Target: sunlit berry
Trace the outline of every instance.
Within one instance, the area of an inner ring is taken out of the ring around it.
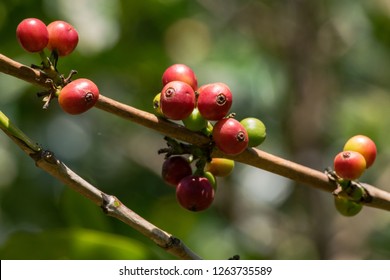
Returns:
[[[214,141],[217,147],[223,152],[230,155],[235,155],[240,153],[244,151],[248,146],[248,135],[245,129],[242,124],[233,118],[227,118],[220,120],[214,125],[212,135]]]
[[[41,20],[34,18],[28,18],[20,22],[16,30],[16,35],[19,43],[26,51],[31,52],[39,52],[43,50],[47,46],[49,39],[49,34],[46,26]]]
[[[191,86],[184,82],[178,81],[174,81],[166,84],[163,88],[161,92],[160,103],[161,109],[164,116],[170,119],[175,120],[182,120],[190,116],[195,107],[195,93]]]
[[[366,162],[364,157],[360,153],[353,151],[343,151],[336,155],[334,159],[334,170],[338,176],[344,179],[350,180],[354,180],[358,178],[362,175],[366,168]]]
[[[58,99],[60,107],[66,112],[73,115],[82,113],[88,110],[93,107],[96,103],[99,97],[99,88],[90,80],[82,78],[73,81],[66,85],[60,92]]]
[[[66,56],[73,52],[76,47],[78,43],[79,38],[78,37],[78,33],[72,25],[64,21],[55,21],[46,26],[49,34],[49,40],[47,48],[52,51],[56,51],[59,56]]]
[[[232,94],[229,88],[226,84],[222,83],[211,83],[213,84],[202,85],[198,90],[197,106],[201,115],[208,120],[212,120],[216,121],[221,119],[227,115],[231,107],[232,103]]]
[[[373,140],[368,137],[364,135],[356,135],[347,140],[343,149],[344,151],[348,150],[358,152],[365,158],[366,162],[366,168],[369,168],[374,162],[376,158],[377,152],[376,144],[375,144]]]
[[[261,120],[252,117],[248,117],[240,121],[240,122],[244,127],[246,130],[248,134],[249,139],[248,146],[250,147],[254,147],[258,146],[262,143],[263,143],[266,138],[266,128],[264,124]]]
[[[182,64],[173,64],[165,70],[162,76],[162,80],[163,86],[170,82],[175,81],[180,81],[184,82],[188,84],[192,87],[194,91],[197,89],[198,85],[197,78],[194,72],[189,66]]]

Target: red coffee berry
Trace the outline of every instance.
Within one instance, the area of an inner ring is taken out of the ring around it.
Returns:
[[[214,189],[211,184],[207,178],[200,176],[192,175],[183,178],[179,183],[176,189],[176,196],[179,203],[182,207],[191,211],[201,211],[207,209],[212,203],[214,199]]]
[[[360,153],[353,151],[343,151],[336,155],[334,159],[334,169],[337,175],[344,179],[350,180],[354,180],[360,177],[363,173],[366,168],[366,162],[364,157]]]
[[[47,45],[49,40],[49,36],[47,28],[45,24],[41,20],[34,18],[28,18],[20,22],[16,30],[16,35],[19,43],[26,51],[31,52],[39,52],[43,50]]]
[[[60,56],[65,56],[70,54],[76,47],[78,43],[79,38],[78,37],[78,33],[72,25],[64,21],[55,21],[46,26],[49,34],[49,41],[47,46],[49,50],[53,51],[54,49],[58,54]]]
[[[227,118],[218,121],[214,126],[212,135],[215,143],[218,148],[223,152],[230,155],[235,155],[240,153],[244,151],[248,146],[248,135],[245,129],[242,124],[235,119],[231,118]]]
[[[374,162],[376,158],[377,152],[376,143],[368,137],[364,135],[356,135],[347,140],[343,149],[344,150],[348,150],[358,152],[363,155],[366,161],[366,168],[369,168]]]
[[[201,115],[208,120],[219,120],[226,116],[230,109],[232,104],[232,94],[229,88],[226,84],[222,83],[211,83],[213,84],[202,85],[198,90],[199,95],[197,101],[197,106]]]
[[[186,118],[191,114],[194,109],[195,105],[195,93],[191,86],[185,82],[177,81],[173,81],[166,84],[163,88],[161,92],[160,103],[161,109],[164,115],[168,118],[174,120],[182,120]]]
[[[80,114],[88,110],[94,106],[97,101],[99,97],[99,91],[97,86],[91,81],[87,79],[81,78],[73,81],[66,85],[61,91],[58,98],[59,104],[62,109],[66,112],[70,114]]]
[[[181,156],[171,156],[165,160],[162,166],[162,177],[165,182],[170,185],[176,187],[179,182],[185,177],[192,175],[192,169],[187,159]]]
[[[182,64],[174,64],[167,68],[164,72],[162,76],[162,82],[164,87],[167,83],[174,81],[181,81],[186,83],[190,85],[193,89],[194,90],[196,90],[198,85],[197,78],[194,72],[191,68],[186,65]]]

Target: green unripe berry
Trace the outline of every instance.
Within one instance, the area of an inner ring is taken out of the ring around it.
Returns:
[[[202,116],[199,112],[198,108],[194,108],[194,109],[191,114],[191,115],[184,119],[182,121],[186,128],[187,128],[192,131],[200,131],[208,126],[208,121],[202,117]]]
[[[208,179],[212,186],[215,192],[217,188],[217,181],[215,176],[210,172],[207,171],[203,173],[203,176]]]
[[[262,143],[263,143],[266,137],[266,128],[263,122],[256,118],[251,117],[243,119],[240,123],[244,126],[248,134],[249,139],[248,146],[250,147],[254,147],[258,146]]]
[[[334,199],[335,206],[337,210],[341,215],[349,217],[357,215],[362,209],[362,204],[355,202],[343,197],[337,196],[335,196],[335,201]]]
[[[202,133],[207,136],[211,136],[213,131],[213,124],[212,126],[211,122],[208,121],[206,127],[201,130]]]
[[[347,191],[348,195],[350,198],[352,200],[357,202],[361,200],[365,193],[364,192],[363,188],[356,186],[351,186]]]
[[[160,99],[161,97],[161,93],[160,93],[156,94],[156,95],[153,100],[153,107],[154,111],[157,116],[162,117],[164,116],[161,109]]]

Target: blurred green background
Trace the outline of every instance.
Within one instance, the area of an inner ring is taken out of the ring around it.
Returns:
[[[354,134],[367,134],[378,144],[377,162],[365,174],[361,180],[390,191],[390,119],[388,115],[390,104],[390,2],[386,0],[359,1],[213,0],[160,0],[138,1],[112,0],[9,0],[0,2],[0,52],[25,64],[39,64],[39,56],[24,52],[15,38],[15,28],[23,18],[38,17],[47,24],[58,19],[69,21],[79,31],[80,43],[73,54],[60,60],[58,69],[66,74],[72,69],[78,69],[78,76],[92,79],[99,87],[102,94],[150,112],[153,97],[161,88],[161,76],[166,67],[174,63],[185,63],[195,70],[200,84],[220,81],[230,85],[234,96],[233,109],[239,119],[250,116],[259,118],[267,125],[267,138],[260,149],[319,170],[331,166],[335,155],[341,150],[346,140]],[[39,89],[15,78],[0,74],[0,109],[34,140],[53,152],[70,167],[105,192],[116,196],[131,209],[161,228],[181,239],[193,250],[205,259],[226,259],[238,253],[242,259],[390,259],[390,213],[366,207],[358,216],[351,218],[342,217],[336,212],[331,195],[255,168],[237,164],[232,175],[220,180],[215,202],[207,211],[195,214],[180,208],[175,199],[174,189],[161,182],[160,173],[163,156],[156,151],[165,146],[163,135],[95,109],[77,117],[64,114],[55,101],[47,111],[41,109],[42,101],[34,95]],[[0,258],[5,259],[169,259],[174,258],[137,232],[119,221],[104,215],[99,208],[34,166],[33,161],[22,153],[4,133],[0,133]]]

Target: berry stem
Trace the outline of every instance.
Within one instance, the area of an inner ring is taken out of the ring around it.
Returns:
[[[50,59],[51,63],[56,71],[57,71],[57,65],[59,57],[58,52],[55,50],[54,49],[51,53],[49,61]]]
[[[42,63],[43,68],[44,70],[46,69],[50,69],[50,65],[51,65],[49,58],[46,55],[44,50],[41,50],[39,53]]]
[[[195,169],[194,175],[201,176],[203,176],[205,171],[204,171],[206,163],[207,163],[207,160],[203,157],[198,159],[195,165],[196,167],[196,171]]]
[[[337,196],[342,196],[346,198],[355,202],[362,202],[371,203],[372,198],[369,193],[361,183],[357,181],[351,180],[347,180],[339,177],[331,168],[326,168],[325,173],[328,177],[330,181],[334,182],[337,188],[332,193]]]

